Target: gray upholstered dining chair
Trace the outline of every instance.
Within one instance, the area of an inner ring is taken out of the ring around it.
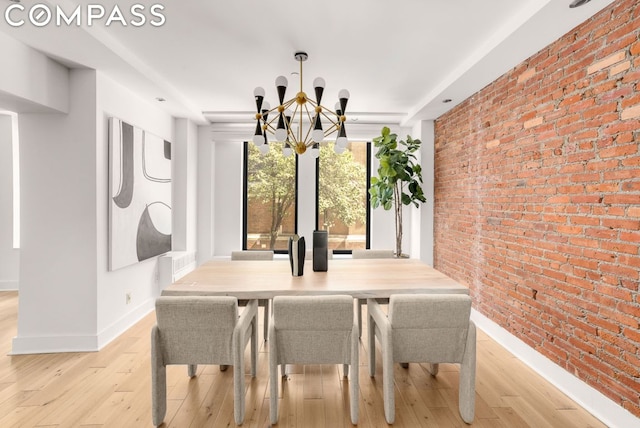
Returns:
[[[270,250],[244,250],[240,251],[231,251],[231,260],[257,260],[272,261],[274,258],[274,251]],[[259,306],[263,307],[264,314],[263,323],[263,337],[265,341],[268,339],[269,309],[269,299],[261,299],[257,302]],[[243,306],[247,300],[240,300],[239,305]]]
[[[232,365],[234,372],[234,408],[235,422],[239,425],[243,423],[245,412],[244,351],[249,341],[251,341],[251,376],[255,378],[257,363],[257,301],[251,299],[238,317],[238,306],[236,298],[228,296],[161,296],[156,301],[156,312],[157,324],[152,328],[151,337],[152,393],[152,415],[153,423],[156,427],[163,422],[166,412],[166,365],[187,364],[189,377],[195,376],[198,364],[209,364]]]
[[[241,251],[231,251],[231,260],[274,260],[274,251],[270,250],[243,250]]]
[[[469,424],[473,421],[475,410],[476,334],[475,324],[470,320],[471,299],[468,295],[458,294],[422,294],[418,295],[391,295],[387,315],[373,298],[368,300],[369,364],[370,377],[375,375],[375,338],[380,342],[382,354],[383,392],[385,418],[390,425],[395,420],[395,411],[393,362],[413,362],[430,363],[429,370],[433,376],[437,375],[439,363],[460,363],[459,388],[459,409],[462,419]]]
[[[343,364],[345,377],[351,372],[350,387],[350,414],[352,423],[356,425],[358,420],[359,384],[359,342],[356,325],[354,321],[353,297],[344,295],[327,295],[323,296],[278,296],[273,299],[273,314],[270,326],[269,357],[270,385],[270,418],[272,425],[278,422],[278,366],[282,366],[283,373],[286,364]]]
[[[394,254],[393,250],[379,249],[353,249],[352,252],[352,259],[383,259],[394,258]],[[360,338],[362,334],[362,306],[366,303],[366,299],[358,299],[357,318],[359,333]],[[376,299],[380,303],[388,303],[388,299]]]

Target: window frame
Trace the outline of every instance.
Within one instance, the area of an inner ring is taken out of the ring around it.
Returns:
[[[245,251],[261,251],[259,250],[247,249],[248,227],[248,160],[249,152],[248,145],[253,143],[248,141],[244,141],[243,148],[243,168],[242,172],[243,180],[243,201],[242,214],[243,218],[242,225],[242,250]],[[294,190],[295,194],[294,201],[294,233],[298,234],[298,181],[299,163],[297,155],[293,154],[295,157],[295,181]],[[273,250],[275,254],[288,254],[288,250]]]
[[[366,224],[365,231],[365,248],[370,250],[371,234],[371,213],[370,196],[369,192],[371,179],[371,141],[363,141],[366,145],[366,189],[365,193],[366,203],[366,214],[365,218]],[[315,223],[316,231],[319,223],[319,188],[320,184],[319,180],[320,176],[320,160],[318,156],[315,163]],[[342,250],[333,250],[333,254],[343,254],[352,255],[352,249],[344,249]]]

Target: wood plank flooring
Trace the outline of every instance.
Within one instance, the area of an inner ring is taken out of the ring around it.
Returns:
[[[0,427],[109,427],[122,428],[151,427],[150,359],[150,331],[156,316],[151,313],[99,352],[10,356],[11,340],[16,335],[18,292],[0,292]],[[472,427],[491,428],[544,427],[581,428],[606,426],[531,370],[482,332],[478,331],[476,398],[476,415]],[[350,427],[348,381],[342,377],[342,366],[289,366],[287,377],[280,383],[280,418],[277,427],[318,428]],[[197,378],[189,379],[185,366],[169,366],[167,377],[167,413],[163,427],[233,427],[233,369],[220,373],[218,366],[199,366]],[[465,427],[458,413],[458,368],[454,365],[443,364],[437,377],[431,377],[423,365],[411,364],[408,369],[395,366],[396,412],[395,427]],[[257,377],[252,379],[246,371],[246,417],[244,427],[269,428],[268,348],[261,343]],[[374,379],[368,376],[366,340],[362,340],[360,360],[360,408],[359,427],[387,427],[384,417],[380,365]]]

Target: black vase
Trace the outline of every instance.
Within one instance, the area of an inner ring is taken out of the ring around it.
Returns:
[[[306,251],[305,244],[305,238],[294,235],[289,238],[288,245],[289,259],[293,276],[302,276],[304,272],[305,252]]]
[[[317,230],[313,232],[313,270],[315,271],[326,272],[328,269],[328,232]]]

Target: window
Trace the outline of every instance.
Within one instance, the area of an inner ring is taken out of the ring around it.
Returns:
[[[296,156],[285,157],[282,153],[282,143],[270,143],[268,153],[262,155],[259,149],[252,143],[244,142],[244,193],[243,250],[272,250],[279,252],[286,253],[288,248],[288,238],[296,232],[297,200],[297,165]]]
[[[369,228],[370,209],[368,192],[370,179],[370,144],[365,142],[350,142],[344,152],[340,154],[335,152],[333,142],[321,147],[317,164],[316,209],[316,224],[318,230],[327,230],[329,234],[329,249],[337,253],[349,253],[354,249],[362,249],[369,248],[370,233]]]
[[[313,169],[313,159],[300,160],[294,155],[287,157],[283,156],[281,143],[269,143],[268,152],[263,155],[253,143],[244,142],[244,171],[243,250],[273,250],[277,253],[287,253],[289,237],[296,233],[310,234],[311,230],[298,232],[297,216],[299,211],[303,213],[308,212],[311,216],[303,227],[329,231],[329,249],[337,253],[350,253],[352,249],[369,248],[370,235],[369,228],[370,213],[368,192],[370,177],[369,165],[371,156],[369,142],[350,142],[342,155],[334,152],[334,143],[321,144],[319,156],[315,163],[315,175]],[[298,208],[298,183],[300,179],[300,187],[316,194],[305,201],[315,201],[315,211],[313,206]],[[311,166],[311,170],[299,175],[298,161]],[[307,236],[307,249],[312,248],[311,236]]]

